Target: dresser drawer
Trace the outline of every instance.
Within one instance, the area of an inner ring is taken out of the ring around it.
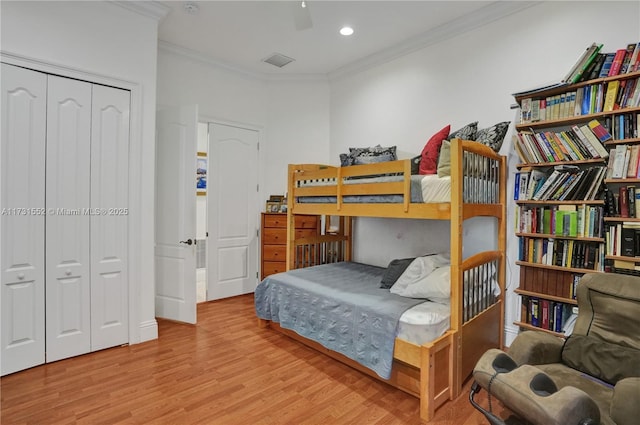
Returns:
[[[279,228],[287,228],[287,214],[265,214],[263,218],[264,222],[264,227],[268,227],[270,228],[274,227]]]
[[[318,233],[317,232],[315,228],[311,229],[296,229],[295,233],[296,237],[296,239],[306,237],[314,236]]]
[[[269,244],[282,244],[286,245],[287,239],[287,233],[286,228],[263,228],[262,243],[266,245]]]
[[[286,261],[263,261],[263,279],[269,275],[286,271]]]
[[[286,245],[268,245],[263,245],[263,250],[262,257],[264,261],[286,261]]]
[[[295,218],[295,229],[317,229],[318,218],[317,216],[297,215]]]

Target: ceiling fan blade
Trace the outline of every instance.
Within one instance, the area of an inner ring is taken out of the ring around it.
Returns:
[[[295,28],[299,31],[304,30],[311,28],[313,25],[310,14],[310,7],[309,2],[305,1],[295,1],[290,3],[292,10]],[[305,7],[301,7],[304,2]]]

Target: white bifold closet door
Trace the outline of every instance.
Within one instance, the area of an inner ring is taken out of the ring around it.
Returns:
[[[2,64],[1,75],[1,107],[2,119],[0,144],[0,197],[2,213],[0,220],[1,315],[0,326],[2,349],[1,355],[2,375],[43,363],[45,359],[45,266],[44,262],[45,202],[45,155],[47,76],[41,73]]]
[[[1,198],[3,211],[0,232],[2,239],[1,267],[2,271],[2,374],[128,342],[128,167],[130,95],[128,91],[50,75],[2,64],[2,144],[0,154],[2,162]]]

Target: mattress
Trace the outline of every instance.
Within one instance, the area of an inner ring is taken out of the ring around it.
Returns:
[[[443,335],[450,328],[450,306],[447,304],[443,304],[429,301],[425,301],[424,303],[416,305],[403,313],[399,320],[397,337],[406,341],[419,345],[432,341]]]
[[[411,203],[435,203],[450,202],[451,194],[451,179],[449,176],[440,178],[436,175],[411,175]],[[403,195],[349,195],[343,197],[343,202],[348,203],[399,203],[403,202]],[[382,176],[369,178],[353,179],[347,179],[343,180],[343,185],[358,184],[365,184],[389,182],[400,182],[404,180],[404,176]],[[336,196],[314,196],[312,197],[298,197],[298,203],[336,203]],[[320,180],[303,180],[299,181],[298,187],[330,186],[336,184],[336,179],[322,179]]]
[[[424,302],[425,300],[402,297],[380,287],[380,281],[385,269],[370,265],[348,262],[340,262],[299,269],[267,276],[256,288],[255,295],[256,314],[259,318],[276,322],[282,326],[352,359],[369,368],[385,379],[390,378],[395,339],[400,333],[417,344],[421,344],[448,330],[448,318],[444,312],[448,307]],[[428,330],[415,331],[420,327],[432,327]],[[404,319],[403,327],[398,326],[403,315]],[[412,311],[407,311],[420,305],[424,305]]]

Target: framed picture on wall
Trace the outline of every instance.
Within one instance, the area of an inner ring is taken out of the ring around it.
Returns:
[[[197,155],[196,185],[197,195],[200,196],[205,196],[207,187],[207,180],[208,160],[206,152],[198,152]]]

